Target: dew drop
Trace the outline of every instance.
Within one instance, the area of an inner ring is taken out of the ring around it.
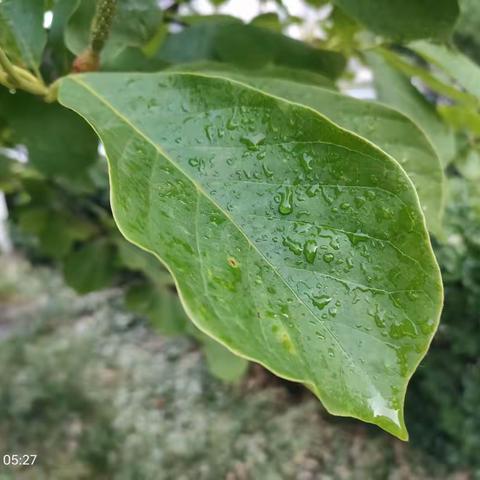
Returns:
[[[283,241],[283,245],[289,248],[290,251],[296,255],[300,255],[302,252],[302,246],[300,243],[293,240],[289,237],[284,237]]]
[[[380,328],[384,328],[385,326],[385,311],[381,310],[378,305],[376,305],[375,310],[369,310],[368,313],[374,320],[376,325]]]
[[[363,196],[356,196],[354,200],[356,207],[359,208],[363,206],[366,202],[366,198]]]
[[[227,129],[230,130],[234,130],[239,127],[239,123],[232,117],[232,118],[228,120],[227,125]]]
[[[327,263],[331,263],[334,259],[334,255],[331,253],[325,253],[323,256],[323,260]]]
[[[312,171],[312,167],[311,162],[312,164],[313,157],[307,153],[304,153],[302,157],[301,158],[301,165],[303,169],[307,172],[311,172]]]
[[[315,197],[316,193],[320,190],[320,186],[318,184],[314,184],[309,187],[306,192],[307,196],[311,198]]]
[[[419,298],[419,293],[413,290],[409,290],[407,294],[410,300],[414,301],[415,300]]]
[[[303,248],[303,253],[305,258],[308,263],[313,264],[315,260],[318,246],[317,247],[317,243],[313,240],[307,240],[304,245]]]
[[[197,158],[190,158],[188,161],[189,165],[193,167],[198,167],[200,163],[199,159]]]
[[[264,173],[267,178],[271,178],[273,176],[273,172],[264,164],[262,164],[262,169]]]
[[[329,243],[329,245],[332,249],[336,250],[338,250],[340,249],[340,245],[339,241],[337,237],[333,237]]]
[[[247,135],[241,138],[241,142],[245,144],[251,150],[256,150],[260,144],[262,144],[266,137],[263,133],[259,133],[255,134]]]
[[[280,203],[278,209],[280,214],[285,215],[291,214],[293,210],[293,190],[291,186],[287,186],[281,194],[280,199]]]
[[[355,246],[362,242],[368,241],[369,237],[368,235],[358,232],[356,233],[348,233],[347,235],[352,245]]]
[[[316,296],[312,298],[312,302],[317,308],[321,310],[327,305],[331,302],[332,298],[328,296],[324,295],[320,295],[322,296]]]
[[[384,206],[383,206],[379,209],[378,213],[380,218],[383,219],[390,219],[394,217],[392,210]]]
[[[333,307],[331,307],[330,309],[329,307],[328,313],[333,317],[335,317],[337,313],[337,308]]]
[[[205,132],[207,137],[210,142],[212,142],[214,133],[213,130],[214,130],[212,125],[208,125],[210,126],[205,127]]]

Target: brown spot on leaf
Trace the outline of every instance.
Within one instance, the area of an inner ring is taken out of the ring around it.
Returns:
[[[228,259],[227,260],[229,265],[233,268],[238,268],[239,264],[237,260],[233,257],[228,257]]]

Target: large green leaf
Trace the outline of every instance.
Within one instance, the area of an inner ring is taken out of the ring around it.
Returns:
[[[448,165],[455,153],[455,138],[452,129],[443,122],[437,113],[434,106],[430,103],[413,87],[408,78],[388,64],[379,54],[369,53],[366,57],[370,66],[373,70],[375,75],[375,84],[379,100],[399,110],[410,118],[425,132],[433,144],[444,166]]]
[[[97,158],[98,141],[90,126],[76,115],[57,104],[47,104],[40,99],[20,91],[13,95],[4,88],[0,88],[0,117],[5,119],[13,132],[13,142],[27,146],[29,162],[41,172],[47,175],[56,175],[74,178],[85,171]]]
[[[322,50],[272,31],[250,25],[227,22],[217,22],[194,25],[177,34],[169,36],[157,54],[157,58],[172,64],[195,62],[207,60],[233,64],[241,68],[258,69],[273,65],[297,68],[317,72],[331,78],[336,78],[341,74],[345,66],[345,58],[338,53],[327,50]]]
[[[432,145],[421,129],[405,115],[393,109],[378,103],[359,100],[336,92],[315,86],[302,84],[283,79],[273,78],[264,78],[253,75],[243,75],[235,72],[218,70],[213,74],[236,79],[267,92],[313,108],[342,127],[352,131],[363,137],[368,139],[399,161],[415,185],[431,232],[440,233],[444,206],[444,176],[441,162]]]
[[[46,35],[43,26],[43,2],[39,0],[2,0],[0,3],[0,45],[11,55],[13,60],[37,71],[40,63],[46,40]]]
[[[458,0],[334,0],[336,4],[342,8],[350,15],[358,20],[372,31],[383,36],[396,39],[447,38],[451,33],[459,14]]]
[[[86,118],[101,136],[109,159],[112,207],[118,226],[128,240],[155,254],[173,273],[184,308],[200,329],[242,356],[263,364],[279,375],[307,384],[331,413],[356,417],[376,424],[405,440],[407,436],[402,412],[407,383],[426,350],[437,327],[442,301],[442,287],[438,268],[432,252],[415,189],[399,165],[372,144],[334,124],[311,109],[266,94],[233,81],[196,74],[161,73],[155,74],[93,74],[68,77],[61,82],[59,100]]]

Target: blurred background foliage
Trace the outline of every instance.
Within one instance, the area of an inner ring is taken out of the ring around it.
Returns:
[[[275,379],[232,354],[196,330],[183,312],[168,272],[148,255],[121,238],[110,213],[107,169],[103,151],[91,129],[73,113],[26,93],[0,88],[0,187],[7,201],[9,237],[16,251],[37,267],[33,271],[20,260],[2,262],[0,284],[0,440],[3,450],[39,451],[43,478],[429,478],[444,478],[459,469],[466,478],[480,478],[480,186],[480,117],[478,111],[480,74],[473,62],[480,62],[480,2],[463,0],[452,41],[467,57],[455,57],[424,44],[406,36],[355,12],[355,2],[312,0],[302,2],[256,1],[258,14],[245,21],[230,15],[229,1],[120,1],[109,41],[101,54],[101,71],[154,71],[193,62],[210,62],[255,75],[283,77],[368,99],[375,98],[411,117],[428,136],[445,168],[447,195],[443,232],[432,239],[445,282],[445,306],[441,325],[428,355],[412,380],[407,400],[407,419],[411,432],[411,448],[407,451],[364,426],[345,421],[323,419],[320,408],[303,389]],[[95,4],[94,0],[48,0],[40,12],[47,26],[36,31],[40,52],[32,65],[50,83],[70,71],[75,57],[86,50]],[[171,477],[158,477],[158,468],[170,471]],[[21,478],[40,478],[37,469]],[[84,296],[78,297],[64,287],[63,282]],[[11,50],[23,62],[21,48]],[[432,29],[428,36],[443,36]],[[0,43],[9,40],[2,31]],[[62,272],[62,280],[51,269]]]
[[[207,361],[191,338],[158,336],[145,318],[125,311],[123,289],[111,289],[79,296],[65,286],[61,276],[49,267],[31,265],[20,257],[0,257],[2,317],[0,323],[0,452],[35,452],[38,456],[35,466],[1,471],[0,478],[29,480],[112,479],[226,479],[231,480],[264,479],[391,479],[432,480],[440,478],[458,480],[469,478],[466,469],[450,469],[435,456],[423,453],[415,443],[410,446],[378,431],[375,427],[331,416],[324,411],[314,396],[301,386],[284,382],[259,367],[251,367],[247,376],[233,384],[213,378]]]

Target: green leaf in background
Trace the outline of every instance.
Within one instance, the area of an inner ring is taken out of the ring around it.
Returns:
[[[456,158],[454,162],[455,166],[465,179],[469,180],[478,184],[480,181],[480,151],[477,149],[468,149],[465,153],[460,155]],[[478,197],[478,202],[480,205],[480,194]]]
[[[152,254],[126,241],[120,235],[116,242],[120,263],[125,267],[135,272],[140,272],[153,282],[160,286],[169,287],[174,285],[171,276],[165,268],[158,262],[153,260]]]
[[[446,123],[450,124],[453,127],[458,130],[466,130],[471,132],[475,136],[480,137],[480,114],[478,109],[464,106],[450,105],[440,105],[438,108],[439,113]]]
[[[480,63],[480,39],[478,33],[480,30],[480,2],[477,0],[460,0],[461,15],[455,29],[455,43],[462,52],[467,54],[478,63]]]
[[[403,439],[407,438],[403,415],[403,404],[408,381],[424,355],[437,326],[442,303],[442,287],[415,189],[399,164],[367,141],[340,128],[311,109],[263,93],[233,81],[196,74],[93,74],[68,77],[60,85],[59,101],[91,122],[104,143],[110,165],[112,209],[118,226],[128,240],[155,254],[173,273],[184,308],[197,327],[241,356],[261,363],[280,376],[302,382],[312,389],[331,413],[354,417],[376,424]]]
[[[301,84],[313,85],[327,89],[337,90],[335,83],[331,80],[323,75],[306,70],[271,65],[258,69],[247,71],[233,65],[219,62],[209,61],[175,65],[169,67],[165,70],[179,72],[208,72],[234,78],[252,77],[252,82],[260,82],[263,80],[272,78],[277,79],[287,80]]]
[[[14,143],[26,145],[28,152],[28,157],[30,164],[43,173],[50,176],[61,176],[74,178],[85,171],[97,158],[98,139],[89,125],[72,113],[55,103],[48,104],[38,98],[20,91],[12,95],[6,89],[0,88],[0,114],[8,123],[13,132]]]
[[[440,69],[468,92],[477,97],[477,104],[480,103],[480,67],[467,57],[453,48],[424,41],[410,43],[409,47],[420,56]]]
[[[48,36],[46,49],[51,58],[53,71],[47,71],[49,80],[52,81],[61,76],[68,73],[71,69],[74,56],[65,45],[64,40],[65,30],[69,19],[78,6],[78,0],[55,0],[52,11],[53,16],[52,23],[48,32]]]
[[[329,21],[325,27],[327,35],[326,47],[348,53],[349,55],[353,54],[357,46],[356,37],[362,27],[353,19],[350,16],[346,15],[342,9],[334,6],[332,11],[329,17]]]
[[[248,361],[232,353],[222,345],[203,334],[203,349],[209,370],[214,376],[226,382],[236,382],[246,373],[248,366]]]
[[[431,90],[442,96],[463,104],[469,105],[477,103],[476,97],[458,88],[447,75],[439,75],[440,72],[433,72],[432,70],[413,62],[411,58],[408,60],[401,55],[391,50],[379,48],[378,50],[391,66],[408,77],[415,78]]]
[[[100,239],[86,244],[79,249],[70,253],[65,259],[64,266],[64,274],[67,284],[78,292],[84,294],[110,286],[116,272],[115,261],[115,251],[112,245],[104,239]]]
[[[378,98],[382,102],[395,108],[410,118],[425,132],[435,148],[444,166],[448,165],[455,155],[455,138],[452,129],[444,123],[436,111],[434,106],[430,103],[415,89],[406,76],[396,70],[384,60],[383,56],[373,53],[367,53],[365,56],[374,73],[374,80]]]
[[[20,227],[25,233],[29,233],[35,235],[38,239],[39,246],[42,253],[50,257],[58,259],[64,257],[70,252],[75,241],[85,240],[92,236],[94,232],[94,227],[85,221],[69,216],[67,212],[56,209],[51,206],[34,204],[23,207],[18,213],[18,223]]]
[[[0,44],[15,61],[37,72],[41,59],[46,40],[46,34],[43,27],[43,1],[39,0],[2,0],[0,3]]]
[[[125,48],[134,46],[141,47],[148,43],[162,26],[162,12],[156,0],[139,1],[135,0],[118,0],[112,28],[106,47],[101,56],[106,58],[113,57],[119,53]],[[65,43],[74,54],[78,55],[88,47],[90,27],[95,11],[95,0],[76,0],[78,6],[69,20],[65,35]]]
[[[250,24],[255,26],[271,30],[278,33],[282,33],[282,24],[278,15],[278,14],[272,12],[270,13],[264,13],[259,15],[255,17],[251,20]]]
[[[170,290],[161,285],[157,285],[151,282],[145,282],[139,285],[135,285],[128,290],[126,297],[126,304],[128,308],[137,313],[147,316],[154,328],[163,335],[179,335],[187,333],[189,323],[190,323],[174,290]]]
[[[3,152],[2,152],[0,147],[0,191],[7,193],[7,194],[16,190],[19,186],[20,175],[21,167],[19,163],[11,158]]]
[[[345,58],[337,52],[319,49],[272,31],[250,25],[227,22],[205,23],[192,26],[179,33],[169,36],[156,56],[160,59],[171,64],[188,63],[208,60],[232,64],[238,67],[248,69],[260,69],[272,65],[295,68],[316,72],[333,79],[338,77],[342,72],[345,66]]]
[[[344,9],[346,13],[353,17],[373,32],[389,38],[397,40],[432,38],[444,39],[448,38],[452,32],[460,12],[457,0],[334,0],[335,4]]]
[[[436,234],[440,234],[444,205],[444,197],[445,181],[441,162],[432,145],[420,128],[405,115],[393,109],[375,102],[363,101],[329,90],[311,85],[301,84],[278,78],[263,78],[253,75],[245,75],[220,71],[210,72],[212,74],[235,79],[269,93],[313,108],[340,126],[357,134],[371,141],[393,157],[400,163],[415,185],[430,231]]]
[[[201,24],[205,24],[232,23],[243,24],[242,20],[237,17],[233,16],[224,14],[219,14],[203,15],[197,14],[199,15],[183,15],[179,18],[181,22],[187,26],[191,26]]]

